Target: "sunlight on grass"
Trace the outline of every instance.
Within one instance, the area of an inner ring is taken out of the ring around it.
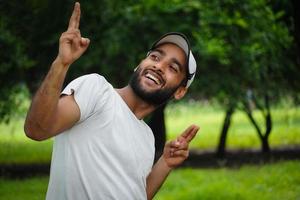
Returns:
[[[52,145],[52,139],[40,142],[34,141],[26,137],[23,128],[23,120],[17,120],[12,124],[0,124],[0,163],[5,163],[9,164],[18,163],[27,163],[25,164],[34,163],[49,163],[51,159]]]
[[[179,169],[175,170],[171,173],[162,187],[153,200],[243,200],[291,200],[300,199],[300,175],[299,171],[300,165],[300,161],[284,161],[271,164],[252,166],[245,166],[235,169],[228,168],[210,169]],[[45,198],[49,177],[37,177],[22,179],[10,179],[0,178],[0,199],[11,200],[21,200],[25,199],[36,200]]]
[[[21,179],[8,179],[0,178],[0,199],[11,200],[38,200],[45,199],[45,197],[47,189],[48,181],[49,177],[33,177],[35,178]]]
[[[201,103],[184,103],[169,104],[166,110],[166,122],[168,138],[174,138],[184,130],[191,124],[197,124],[201,127],[198,135],[191,143],[191,148],[206,149],[215,149],[217,146],[221,127],[224,116],[224,111],[219,107]],[[52,145],[52,139],[41,142],[33,141],[26,137],[23,130],[24,118],[12,120],[11,124],[0,124],[0,163],[49,163],[51,159]],[[300,107],[295,108],[287,107],[277,108],[272,110],[273,122],[273,129],[269,139],[271,147],[300,145]],[[232,149],[249,148],[260,148],[260,143],[257,134],[244,113],[238,111],[233,115],[232,124],[227,137],[227,147]],[[259,119],[260,125],[263,125],[262,116],[258,111],[253,114]]]
[[[300,175],[299,171],[300,165],[300,161],[289,161],[280,163],[258,166],[245,166],[238,169],[229,169],[225,168],[217,169],[182,169],[176,170],[170,175],[160,191],[154,200],[180,200],[184,199],[195,200],[219,200],[223,199],[234,200],[251,200],[255,199],[264,200],[292,200],[300,198]]]
[[[197,136],[191,144],[191,147],[205,149],[210,148],[214,148],[218,145],[219,136],[222,126],[224,115],[225,115],[223,110],[211,106],[198,103],[190,103],[188,104],[172,104],[167,107],[166,112],[166,123],[168,138],[174,138],[184,130],[191,124],[196,124],[201,127]],[[286,145],[300,145],[300,107],[296,108],[277,108],[272,110],[273,124],[273,129],[269,139],[271,147]],[[229,130],[227,140],[227,148],[260,148],[260,141],[254,128],[250,123],[245,114],[238,110],[233,116],[232,120],[232,124]],[[260,112],[256,111],[254,113],[255,118],[259,121],[260,126],[263,128],[264,122]]]

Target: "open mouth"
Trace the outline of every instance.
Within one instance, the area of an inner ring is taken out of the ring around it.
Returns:
[[[145,74],[145,77],[151,80],[157,85],[162,85],[164,82],[162,77],[160,76],[162,75],[160,75],[155,72],[151,70],[147,70]]]

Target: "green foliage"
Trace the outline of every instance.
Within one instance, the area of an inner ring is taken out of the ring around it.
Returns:
[[[87,54],[79,60],[78,65],[84,65],[92,70],[99,72],[105,76],[116,86],[122,86],[127,83],[133,70],[145,56],[151,45],[159,36],[168,31],[185,31],[189,29],[188,24],[192,24],[193,17],[182,17],[190,15],[183,9],[185,5],[183,2],[173,4],[168,1],[130,1],[126,2],[114,1],[106,1],[100,2],[98,1],[93,3],[82,3],[83,15],[82,25],[82,30],[87,36],[91,38],[91,45]],[[180,24],[178,23],[179,17],[181,22]]]
[[[279,92],[283,92],[283,88],[287,89],[286,82],[286,78],[283,72],[287,66],[291,66],[291,62],[286,52],[290,47],[292,42],[292,38],[286,25],[277,20],[284,12],[274,13],[266,0],[252,1],[230,1],[232,0],[221,1],[217,1],[202,2],[199,10],[200,20],[200,29],[194,32],[197,43],[195,47],[197,51],[201,56],[200,63],[200,75],[206,78],[199,78],[194,86],[204,93],[206,97],[212,96],[217,98],[219,102],[227,106],[229,102],[237,104],[245,99],[247,91],[251,89],[258,98],[263,96],[266,92],[276,98]]]
[[[25,52],[24,46],[25,46],[24,42],[18,37],[13,34],[9,29],[7,23],[7,19],[3,17],[4,18],[0,18],[0,49],[3,51],[0,55],[0,112],[0,122],[5,121],[7,123],[11,116],[14,116],[25,111],[19,108],[22,103],[22,98],[27,96],[25,84],[21,81],[15,81],[23,76],[23,69],[28,69],[35,63],[29,59]]]
[[[189,37],[199,65],[197,78],[191,89],[193,95],[208,98],[215,98],[225,105],[231,102],[237,102],[245,97],[246,90],[250,89],[259,95],[267,90],[275,97],[280,95],[276,93],[288,94],[291,89],[290,85],[297,85],[299,72],[291,62],[289,54],[292,38],[287,26],[280,21],[285,13],[281,10],[274,12],[267,1],[263,0],[253,1],[249,0],[240,2],[231,0],[221,1],[216,0],[210,1],[182,0],[160,1],[156,0],[144,1],[91,0],[81,2],[82,14],[80,29],[83,36],[91,38],[91,43],[87,52],[70,68],[66,82],[83,74],[97,72],[105,76],[114,86],[119,87],[127,83],[133,70],[145,56],[152,43],[163,33],[171,31],[179,31],[184,33]],[[33,0],[20,1],[12,0],[1,2],[0,7],[0,41],[1,49],[5,49],[0,56],[1,69],[0,70],[1,88],[5,85],[6,90],[1,91],[0,102],[6,106],[0,106],[0,119],[10,112],[17,106],[11,101],[15,88],[26,87],[30,94],[34,93],[45,75],[57,53],[59,35],[66,30],[74,1],[45,0],[41,1]],[[296,94],[297,87],[293,87],[294,94]]]

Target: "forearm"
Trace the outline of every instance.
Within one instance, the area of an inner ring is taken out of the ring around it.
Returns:
[[[147,193],[147,198],[148,200],[152,199],[157,192],[160,188],[171,171],[173,169],[169,167],[163,159],[163,157],[160,157],[160,158],[157,162],[153,167],[151,173],[148,175],[147,180],[147,189],[146,187]]]
[[[56,111],[63,83],[65,79],[66,73],[68,69],[68,66],[63,66],[59,60],[60,59],[56,59],[52,64],[49,71],[37,92],[36,93],[32,101],[29,111],[28,111],[25,123],[25,130],[26,134],[36,134],[33,132],[37,132],[41,134],[46,134],[42,132],[43,129],[46,133],[48,131],[52,123],[51,123]],[[37,131],[40,127],[41,131]]]

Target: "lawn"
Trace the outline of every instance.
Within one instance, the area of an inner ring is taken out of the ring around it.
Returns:
[[[254,199],[265,200],[271,200],[282,199],[289,200],[300,199],[300,161],[284,161],[271,164],[252,166],[244,166],[235,169],[229,168],[207,169],[177,169],[170,175],[158,194],[156,195],[155,200],[199,200],[212,200],[225,199],[250,200]],[[201,129],[199,134],[194,140],[191,145],[192,148],[209,149],[214,149],[218,142],[219,133],[224,115],[224,112],[219,108],[197,103],[181,103],[169,105],[166,111],[166,121],[168,136],[169,139],[175,137],[189,125],[194,123],[200,125]],[[49,163],[51,158],[52,144],[52,139],[42,142],[36,142],[26,138],[23,132],[23,124],[24,118],[15,119],[9,124],[0,124],[0,164],[41,163]],[[271,147],[300,145],[300,107],[280,107],[272,109],[274,124],[273,130],[269,140]],[[36,177],[25,179],[10,179],[0,178],[0,199],[10,200],[27,199],[44,199],[47,187],[49,176],[43,177]],[[236,112],[233,117],[233,122],[228,134],[227,146],[232,149],[249,148],[259,148],[260,143],[255,131],[244,114],[241,112]],[[262,125],[263,121],[259,112],[255,112],[255,117],[257,117]]]
[[[11,164],[26,163],[49,163],[51,158],[52,146],[52,139],[41,142],[32,141],[26,137],[23,131],[23,126],[24,120],[20,119],[18,120],[14,120],[13,123],[7,124],[0,124],[0,163]]]
[[[271,164],[252,166],[244,166],[240,168],[233,169],[229,168],[209,169],[177,169],[172,172],[154,199],[157,200],[200,200],[251,200],[255,199],[260,200],[293,200],[300,199],[300,161],[287,161]],[[48,177],[36,177],[22,180],[16,180],[0,178],[0,199],[11,200],[21,200],[28,199],[32,200],[39,199],[44,199],[48,182]]]
[[[169,105],[166,110],[166,122],[168,138],[174,138],[184,130],[188,126],[194,123],[200,125],[201,129],[197,136],[191,144],[191,148],[206,149],[214,149],[218,143],[219,134],[222,124],[224,113],[219,107],[206,105],[198,103],[179,103]],[[12,120],[11,124],[0,124],[0,163],[12,164],[13,163],[49,163],[51,158],[52,144],[52,139],[41,142],[32,141],[24,136],[23,127],[24,118]],[[269,139],[271,147],[300,145],[300,107],[283,106],[272,110],[274,127]],[[228,134],[227,143],[227,147],[232,149],[251,148],[260,148],[260,142],[254,129],[249,122],[244,113],[239,111],[233,115],[233,122]],[[255,112],[255,117],[258,118],[261,124],[263,122],[259,112]]]
[[[40,200],[45,199],[45,197],[47,189],[48,181],[48,177],[33,177],[35,178],[21,179],[8,179],[0,178],[0,199],[3,200]]]
[[[280,163],[254,166],[244,166],[238,169],[230,169],[226,168],[214,169],[183,169],[175,171],[170,175],[155,199],[156,200],[226,200],[255,200],[293,200],[300,199],[300,175],[299,171],[300,167],[300,161],[289,161]]]
[[[177,103],[169,105],[166,111],[166,125],[168,134],[168,138],[174,138],[191,124],[196,124],[200,126],[200,130],[197,136],[191,144],[191,148],[206,149],[214,148],[217,146],[225,112],[221,108],[214,106],[206,105],[198,103]],[[269,140],[271,147],[300,145],[300,107],[292,107],[287,105],[272,109],[273,128]],[[228,133],[227,142],[227,147],[232,149],[255,148],[260,148],[260,141],[254,128],[244,113],[238,110],[233,116],[232,123]],[[264,123],[261,113],[255,110],[254,115],[258,120],[261,127]]]

